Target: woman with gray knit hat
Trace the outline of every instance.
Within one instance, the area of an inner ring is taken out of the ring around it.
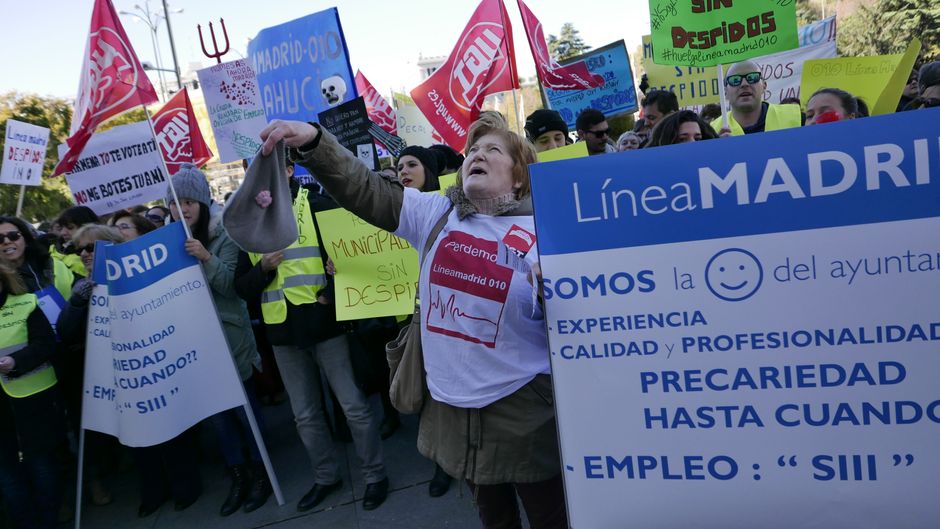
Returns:
[[[252,366],[260,368],[260,360],[245,303],[236,293],[234,287],[234,273],[240,250],[223,228],[221,212],[212,215],[210,207],[212,203],[209,185],[205,175],[193,164],[184,164],[171,180],[179,200],[179,208],[168,190],[167,200],[173,221],[185,220],[193,236],[184,243],[187,253],[198,259],[202,264],[229,347],[256,419],[260,422],[260,408],[251,379]],[[216,431],[224,458],[232,478],[231,490],[220,509],[221,516],[228,516],[240,508],[249,513],[263,505],[272,492],[262,461],[260,452],[254,440],[243,408],[237,408],[214,415],[208,419]],[[246,461],[245,452],[250,453],[251,461]]]

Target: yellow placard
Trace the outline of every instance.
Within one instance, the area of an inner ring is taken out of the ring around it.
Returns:
[[[417,252],[405,240],[373,226],[343,208],[316,213],[325,250],[332,259],[336,269],[335,282],[336,317],[339,321],[376,317],[409,314],[413,313],[419,272]]]
[[[642,65],[645,72],[651,89],[658,89],[671,91],[675,93],[680,107],[700,105],[719,102],[719,86],[716,67],[695,67],[660,65],[653,62],[653,49],[650,35],[642,36],[643,54]]]
[[[820,88],[838,88],[844,90],[861,99],[868,105],[872,115],[888,114],[894,112],[921,45],[919,39],[915,39],[904,54],[860,57],[846,57],[806,61],[804,65],[800,93],[801,100],[804,107],[812,95]]]
[[[586,143],[582,142],[578,142],[573,144],[562,147],[541,152],[537,154],[538,163],[555,161],[576,158],[587,157],[588,153]]]
[[[437,192],[442,195],[446,194],[445,193],[446,189],[456,184],[457,178],[457,173],[456,172],[452,173],[439,176],[439,180],[440,188]]]

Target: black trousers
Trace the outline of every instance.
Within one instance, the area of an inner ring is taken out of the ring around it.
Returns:
[[[516,495],[521,501],[531,529],[568,529],[562,477],[560,473],[555,477],[545,481],[533,483],[510,483],[494,485],[477,485],[467,482],[474,495],[479,515],[485,529],[522,529],[522,525]]]

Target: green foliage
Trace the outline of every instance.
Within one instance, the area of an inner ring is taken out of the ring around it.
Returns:
[[[574,57],[592,49],[591,46],[586,45],[580,35],[580,32],[570,23],[565,23],[561,29],[560,36],[549,35],[547,40],[549,52],[554,59],[558,61]]]
[[[940,59],[940,3],[935,0],[880,0],[869,6],[860,6],[858,10],[840,23],[838,30],[838,47],[841,56],[865,56],[903,53],[914,36],[918,37],[922,43],[920,62],[924,63]]]
[[[58,145],[68,138],[72,109],[65,99],[40,97],[36,95],[13,93],[0,94],[0,145],[5,139],[7,119],[14,119],[50,129],[50,135],[43,172],[42,186],[26,188],[22,213],[22,217],[33,222],[50,219],[72,204],[68,189],[63,177],[49,178],[58,160],[57,151]],[[20,187],[12,185],[0,185],[0,212],[7,214],[15,213]]]
[[[822,19],[822,10],[818,0],[797,0],[796,12],[798,25],[802,26],[816,22]]]

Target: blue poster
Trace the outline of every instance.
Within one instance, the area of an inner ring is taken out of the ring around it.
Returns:
[[[842,529],[938,526],[933,484],[940,469],[937,433],[940,422],[940,165],[940,108],[794,129],[533,165],[531,170],[545,314],[569,520],[572,527],[623,527],[623,519],[643,528],[708,527],[736,528],[775,527]]]
[[[278,119],[308,121],[316,121],[319,113],[358,97],[344,36],[337,9],[332,8],[261,30],[248,46],[248,55],[256,74],[266,114],[268,120]],[[296,170],[301,174],[306,174],[306,170],[297,165]]]
[[[631,64],[623,39],[571,59],[560,61],[561,66],[584,60],[590,72],[602,76],[605,82],[604,86],[588,90],[565,91],[543,88],[550,107],[558,111],[566,122],[570,130],[574,131],[577,115],[586,108],[594,108],[602,112],[609,118],[619,114],[636,112],[638,106]]]

